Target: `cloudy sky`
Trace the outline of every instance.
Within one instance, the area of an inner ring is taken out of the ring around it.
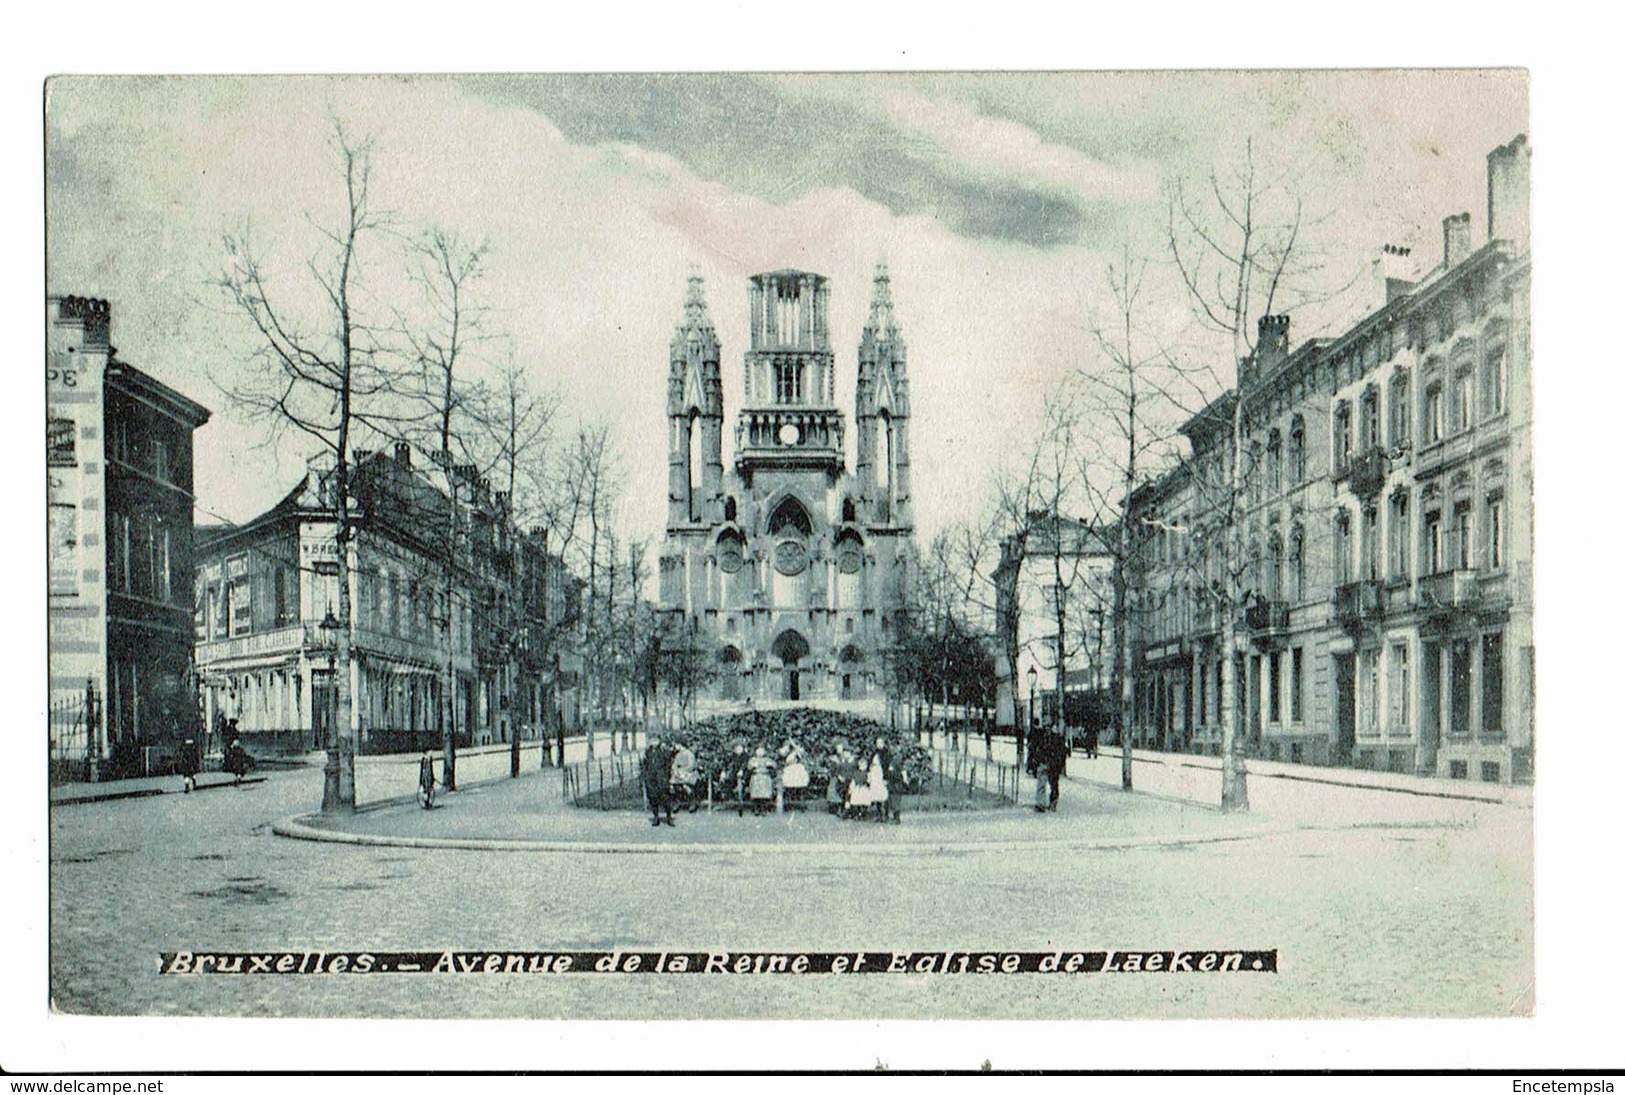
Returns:
[[[48,291],[110,298],[120,356],[215,409],[224,406],[217,385],[247,366],[246,334],[208,287],[223,265],[222,234],[248,226],[292,294],[317,243],[312,224],[331,223],[342,201],[329,142],[332,118],[373,141],[374,201],[403,231],[431,223],[490,243],[489,273],[478,288],[504,338],[488,355],[519,360],[539,386],[559,391],[566,420],[609,421],[624,459],[628,529],[657,536],[664,520],[664,387],[668,340],[691,268],[701,272],[721,339],[729,415],[738,405],[740,359],[746,344],[745,277],[789,265],[832,277],[838,387],[849,406],[856,349],[876,260],[887,261],[910,354],[918,515],[925,534],[980,505],[988,479],[1051,384],[1094,359],[1086,329],[1100,308],[1103,265],[1125,247],[1158,260],[1167,187],[1234,161],[1250,138],[1258,161],[1293,177],[1315,213],[1312,244],[1353,279],[1385,241],[1412,245],[1424,267],[1436,261],[1441,217],[1468,210],[1482,239],[1485,152],[1527,129],[1527,83],[1520,72],[555,77],[68,79],[50,85],[47,111]],[[272,502],[298,477],[304,453],[289,444],[266,446],[263,427],[220,412],[198,435],[197,495],[204,519],[246,520]],[[1323,332],[1341,318],[1327,309],[1293,317],[1295,337]],[[395,290],[382,252],[367,272],[379,297]]]

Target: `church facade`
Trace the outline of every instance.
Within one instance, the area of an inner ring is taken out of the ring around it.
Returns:
[[[669,447],[668,519],[660,561],[660,608],[681,621],[707,658],[706,691],[720,700],[863,700],[883,694],[887,658],[914,561],[909,439],[910,414],[905,346],[893,315],[889,276],[882,265],[874,278],[869,317],[859,337],[853,410],[855,467],[846,468],[847,418],[836,401],[836,370],[828,323],[830,285],[826,277],[793,269],[760,274],[749,279],[750,345],[743,358],[743,404],[735,418],[731,468],[722,463],[724,418],[720,346],[698,277],[690,277],[682,318],[671,341],[668,399]]]

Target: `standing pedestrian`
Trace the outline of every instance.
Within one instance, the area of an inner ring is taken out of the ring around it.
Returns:
[[[196,787],[196,777],[201,766],[201,758],[196,741],[190,737],[183,742],[176,759],[176,770],[183,778],[183,793],[190,793]]]
[[[883,738],[877,738],[867,771],[867,796],[870,802],[877,807],[876,820],[882,823],[892,818],[895,807],[892,803],[891,787],[888,782],[888,765],[892,758]]]
[[[643,758],[643,777],[645,794],[651,813],[651,827],[657,827],[663,822],[673,828],[671,783],[673,753],[658,736],[649,743]]]
[[[1058,803],[1060,781],[1065,772],[1067,753],[1066,742],[1060,731],[1053,728],[1041,728],[1035,732],[1031,750],[1034,764],[1034,773],[1039,782],[1035,807],[1038,811],[1054,810]]]

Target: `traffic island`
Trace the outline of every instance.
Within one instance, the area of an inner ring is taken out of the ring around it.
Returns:
[[[973,810],[910,810],[910,796],[901,796],[902,816],[900,823],[842,819],[826,812],[821,801],[788,812],[738,815],[732,807],[676,813],[674,826],[651,826],[648,814],[634,809],[598,809],[575,806],[563,801],[557,775],[535,771],[515,779],[494,780],[440,796],[432,809],[423,809],[412,799],[393,800],[353,814],[309,814],[280,821],[273,830],[285,837],[338,843],[429,848],[625,854],[650,853],[709,854],[787,849],[866,854],[912,854],[1042,847],[1093,849],[1187,844],[1253,838],[1289,828],[1257,814],[1231,816],[1200,805],[1069,783],[1056,810],[1041,813],[1019,806]]]

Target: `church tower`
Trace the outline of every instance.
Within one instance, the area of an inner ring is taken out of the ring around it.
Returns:
[[[720,373],[720,345],[705,302],[703,279],[696,275],[689,276],[683,317],[671,339],[668,387],[669,456],[668,531],[712,523],[721,519],[723,402]]]
[[[787,268],[748,278],[749,330],[730,467],[722,466],[720,350],[698,277],[690,278],[683,319],[672,340],[668,379],[669,517],[660,560],[660,608],[706,650],[707,691],[722,702],[880,702],[888,653],[900,634],[898,616],[914,566],[908,449],[909,408],[904,346],[891,313],[890,282],[883,267],[877,272],[869,321],[860,340],[857,410],[859,474],[849,471],[845,451],[846,414],[836,401],[835,358],[829,335],[830,285],[825,276]]]
[[[905,344],[894,317],[889,276],[884,262],[876,267],[869,318],[859,342],[855,405],[857,433],[856,475],[866,522],[874,526],[909,532],[913,526],[909,453],[909,400]]]
[[[844,418],[834,401],[834,356],[830,347],[827,320],[829,301],[828,280],[820,275],[782,269],[750,278],[750,349],[745,353],[743,403],[736,427],[735,463],[746,488],[753,487],[762,474],[777,479],[817,472],[827,477],[819,493],[832,486],[844,467]]]

